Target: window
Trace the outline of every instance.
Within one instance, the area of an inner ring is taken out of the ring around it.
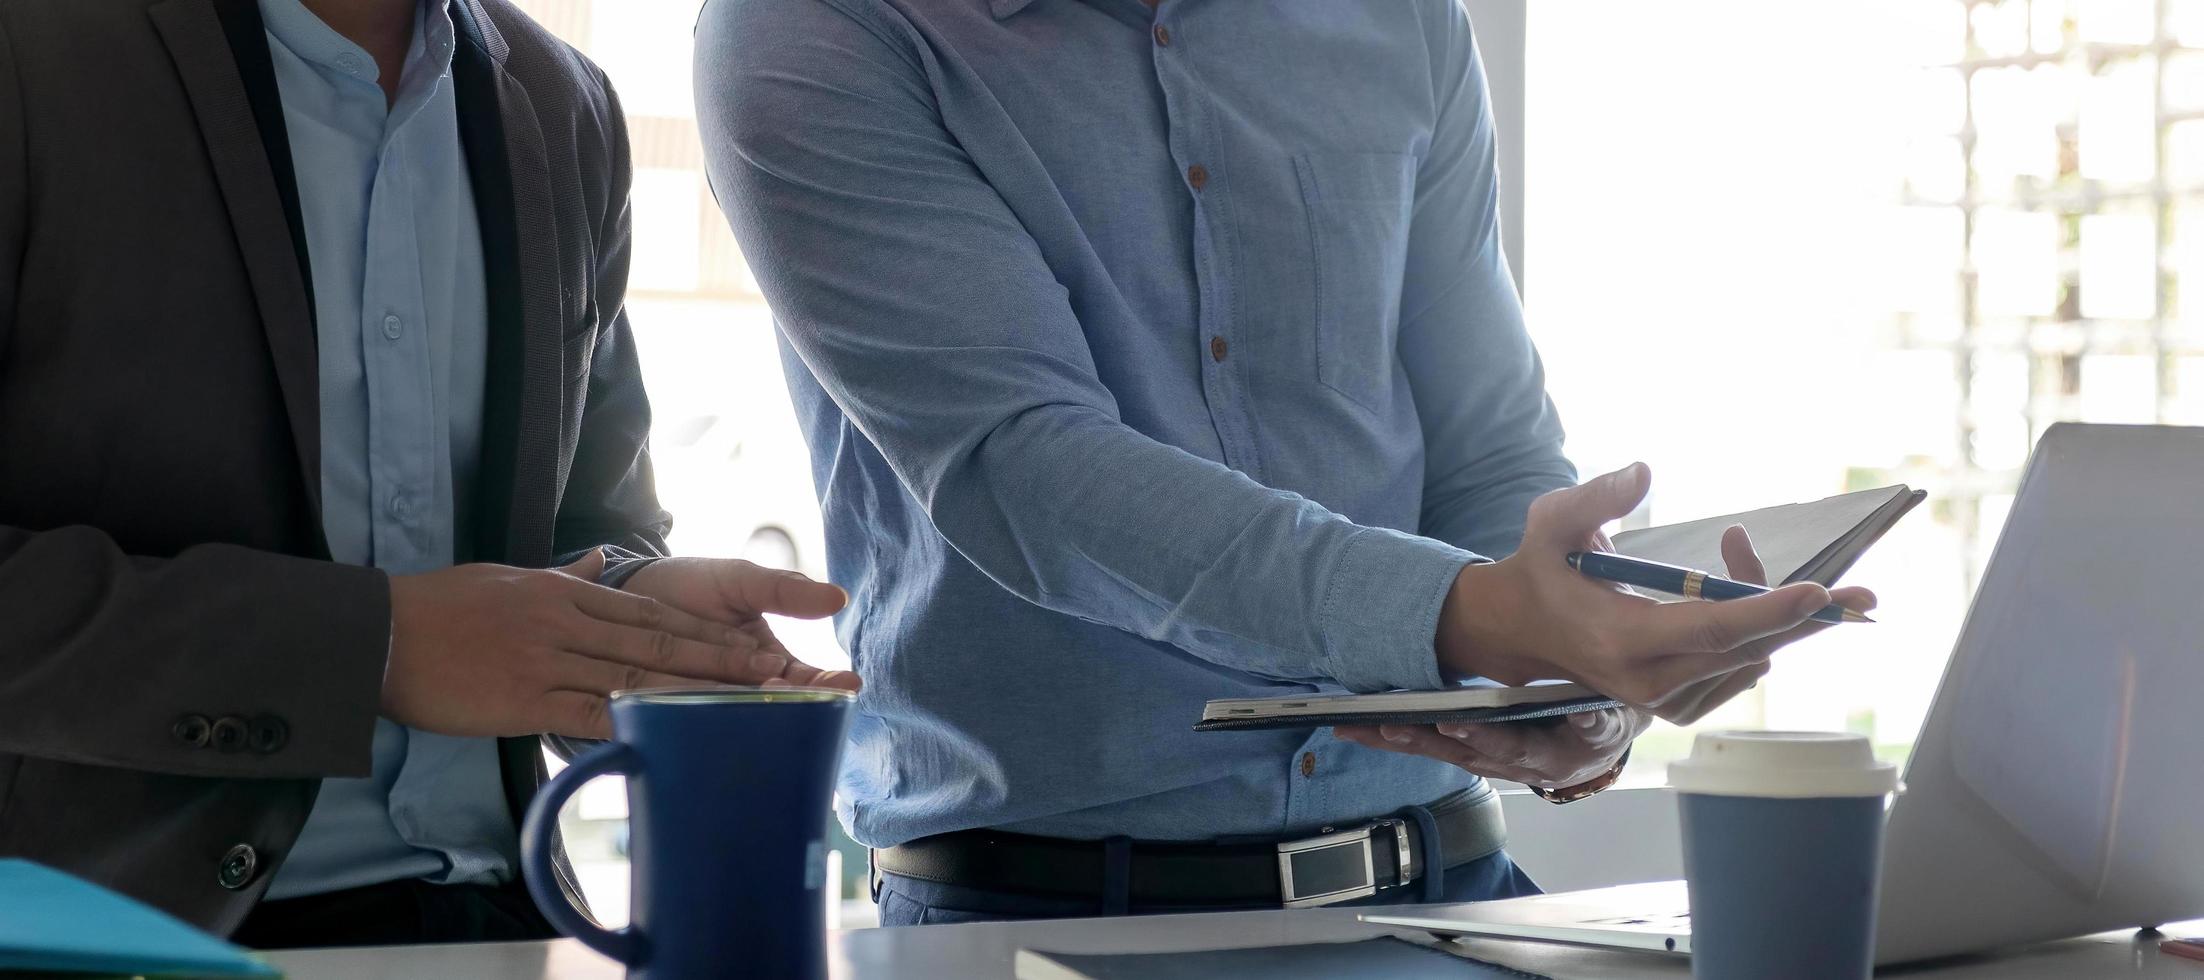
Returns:
[[[1529,20],[1526,303],[1578,461],[1588,474],[1643,457],[1655,466],[1655,490],[1639,520],[1659,524],[1903,481],[1931,496],[1847,577],[1884,597],[1878,626],[1835,630],[1781,653],[1769,679],[1701,725],[1849,729],[1868,733],[1888,756],[1903,756],[1919,726],[2033,440],[2054,421],[2197,422],[2204,416],[2204,58],[2204,4],[2191,0],[1888,0],[1852,5],[1719,2],[1653,6],[1541,0]],[[1630,782],[1661,783],[1666,761],[1688,751],[1689,734],[1664,725],[1639,744]],[[1674,404],[1672,418],[1642,411],[1646,404]]]
[[[825,578],[823,538],[808,464],[782,376],[770,315],[707,188],[691,93],[691,33],[698,0],[519,0],[516,5],[600,64],[619,92],[627,117],[634,171],[631,218],[634,238],[628,307],[655,416],[652,450],[662,504],[678,516],[671,544],[681,554],[740,557]],[[580,880],[600,920],[616,926],[626,920],[627,879],[624,787],[616,776],[591,782],[562,817],[562,831]],[[818,666],[846,669],[849,664],[828,623],[777,620],[774,630],[796,655]],[[832,831],[848,905],[842,921],[856,925],[871,916],[863,852],[836,830]]]

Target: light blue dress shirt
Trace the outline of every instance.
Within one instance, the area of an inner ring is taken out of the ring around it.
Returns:
[[[1065,837],[1173,839],[1286,834],[1396,811],[1474,783],[1457,768],[1335,740],[1329,730],[1193,734],[1206,699],[1440,685],[1433,644],[1441,604],[1465,562],[1514,550],[1532,497],[1575,480],[1500,248],[1493,125],[1466,14],[1451,0],[1166,0],[1158,13],[1137,0],[711,0],[699,24],[697,90],[711,178],[775,313],[827,523],[830,572],[854,597],[837,625],[866,682],[838,795],[852,835],[875,846],[977,826]]]
[[[465,559],[471,486],[480,451],[487,331],[484,269],[470,180],[460,140],[450,68],[456,34],[443,1],[426,0],[419,9],[395,105],[378,85],[378,67],[367,52],[326,25],[297,0],[260,0],[288,131],[308,249],[319,346],[323,524],[334,560],[405,574],[439,569]],[[300,838],[269,888],[268,898],[286,898],[408,878],[449,883],[507,881],[517,865],[516,835],[503,795],[495,740],[433,735],[378,719],[369,778],[326,780]]]

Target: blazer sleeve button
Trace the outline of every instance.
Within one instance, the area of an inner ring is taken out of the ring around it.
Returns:
[[[219,751],[226,753],[236,752],[246,748],[249,738],[246,722],[236,716],[224,716],[213,722],[211,729],[211,744]]]
[[[282,749],[287,742],[288,736],[287,725],[280,717],[265,714],[254,717],[248,724],[248,739],[251,749],[262,754],[272,754]]]
[[[251,883],[258,869],[257,852],[249,845],[239,844],[230,848],[225,854],[218,868],[217,880],[221,887],[230,890],[239,890]]]
[[[175,720],[170,730],[172,737],[188,746],[196,748],[204,747],[208,744],[211,733],[211,724],[207,716],[196,714],[187,714]]]

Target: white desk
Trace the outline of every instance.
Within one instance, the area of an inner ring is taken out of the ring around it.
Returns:
[[[1021,946],[1073,952],[1156,951],[1357,939],[1394,932],[1355,921],[1355,910],[1306,910],[851,930],[829,936],[835,980],[906,978],[977,980],[1012,977],[1012,956]],[[410,980],[426,977],[480,980],[618,980],[623,974],[619,965],[570,940],[556,942],[299,951],[271,954],[273,962],[297,980]],[[2158,937],[2125,932],[2029,947],[2000,954],[1888,972],[1892,975],[2029,980],[2111,977],[2151,977],[2204,980],[2204,964],[2157,952]],[[1561,978],[1673,978],[1689,976],[1687,961],[1653,954],[1573,949],[1497,940],[1472,940],[1471,950],[1482,958]],[[2174,936],[2204,935],[2204,921],[2168,929]]]

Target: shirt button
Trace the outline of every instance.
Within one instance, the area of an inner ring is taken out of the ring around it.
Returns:
[[[1196,191],[1202,190],[1206,185],[1208,178],[1208,172],[1204,166],[1197,164],[1188,168],[1187,179],[1192,188]]]
[[[406,520],[410,514],[410,507],[409,498],[403,493],[394,493],[389,499],[387,505],[387,511],[392,518],[402,521]]]
[[[1227,341],[1222,336],[1213,336],[1210,342],[1209,347],[1213,361],[1221,363],[1226,359],[1228,351]]]
[[[1300,758],[1299,771],[1304,778],[1312,777],[1316,768],[1316,758],[1312,752],[1304,752]]]
[[[1157,23],[1153,29],[1153,35],[1157,46],[1169,47],[1171,35],[1167,27]]]
[[[403,320],[395,314],[386,315],[383,321],[383,333],[389,340],[397,340],[402,336]]]
[[[350,74],[358,75],[362,69],[362,64],[358,57],[350,53],[343,53],[334,60],[338,67]]]

